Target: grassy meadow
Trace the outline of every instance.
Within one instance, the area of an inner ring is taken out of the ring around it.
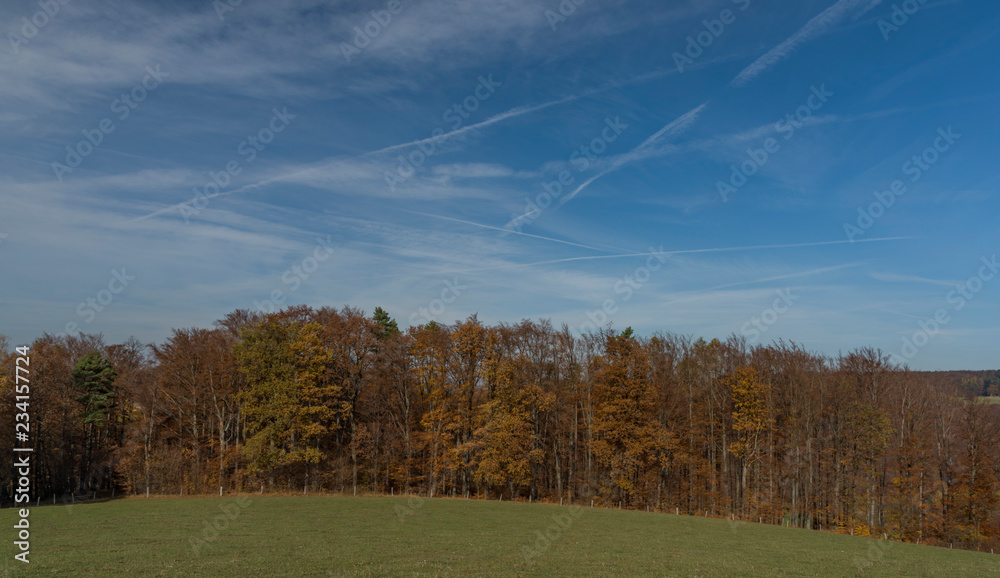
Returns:
[[[10,534],[0,574],[9,576],[391,576],[1000,576],[1000,555],[898,543],[799,529],[666,514],[538,504],[396,497],[252,497],[127,499],[108,502],[31,508],[31,567],[13,560],[15,509],[0,510],[0,521]]]

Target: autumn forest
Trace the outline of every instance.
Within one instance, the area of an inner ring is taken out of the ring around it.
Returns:
[[[92,497],[261,493],[417,494],[421,496],[561,502],[747,520],[972,549],[1000,548],[1000,404],[988,403],[998,380],[959,385],[894,365],[883,351],[861,348],[830,358],[786,342],[750,346],[740,337],[708,341],[664,332],[647,337],[609,328],[579,337],[544,320],[487,326],[474,317],[450,326],[433,322],[401,332],[385,311],[298,307],[265,316],[239,309],[207,329],[177,329],[163,344],[149,345],[133,340],[109,346],[100,335],[43,336],[30,345],[33,494],[45,501]],[[0,339],[0,385],[7,399],[0,412],[3,445],[14,446],[14,345]],[[13,468],[2,471],[4,506],[12,504]]]

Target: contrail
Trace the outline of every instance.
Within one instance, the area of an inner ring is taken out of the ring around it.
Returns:
[[[705,102],[669,123],[630,151],[616,158],[609,167],[588,178],[573,191],[558,202],[560,206],[571,200],[595,181],[629,163],[644,158],[642,154],[658,140],[665,135],[672,137],[680,134],[696,121],[699,115],[709,102]],[[513,218],[503,227],[510,232],[516,224],[523,219],[540,211],[534,210]]]
[[[879,308],[879,310],[897,315],[916,319],[921,320],[927,320],[932,319],[925,316],[921,316],[904,313],[902,313],[885,308]]]
[[[312,167],[288,173],[280,176],[262,180],[255,183],[247,184],[230,191],[221,191],[217,193],[202,195],[202,198],[210,200],[219,197],[234,194],[275,182],[312,170]],[[126,223],[131,223],[145,220],[158,215],[173,211],[190,202],[185,200],[185,202],[171,205],[148,214],[128,220]]]
[[[461,223],[486,229],[515,234],[538,239],[599,251],[607,252],[607,250],[596,247],[543,236],[520,232],[460,219],[445,216],[413,211],[406,211],[414,214]],[[615,250],[623,250],[620,248],[615,248]],[[642,253],[634,253],[638,255]]]
[[[769,249],[811,247],[846,244],[879,242],[911,239],[916,237],[909,236],[891,237],[860,240],[845,240],[790,244],[779,244],[684,250],[647,252],[624,254],[575,257],[525,263],[437,272],[433,274],[449,274],[502,269],[517,268],[576,261],[625,258],[641,256],[691,254],[700,253],[743,251]]]
[[[754,284],[799,277],[819,274],[857,266],[861,263],[850,263],[846,264],[814,269],[802,272],[776,276],[760,279],[720,285],[708,288],[708,290],[714,290],[727,288],[744,285]]]
[[[622,81],[610,81],[601,87],[587,90],[577,95],[572,95],[535,105],[517,107],[496,115],[478,123],[462,127],[435,137],[430,137],[390,146],[363,154],[362,156],[377,154],[448,138],[468,131],[486,127],[501,121],[531,113],[547,108],[588,97],[635,83],[639,83],[675,73],[673,69],[648,72]]]
[[[791,36],[770,50],[741,71],[730,83],[731,86],[741,86],[752,80],[790,55],[802,44],[824,34],[830,28],[834,26],[850,12],[865,0],[838,0],[837,2],[810,20]]]
[[[646,139],[631,151],[617,158],[612,165],[586,180],[572,192],[560,200],[560,205],[564,204],[573,198],[595,181],[609,173],[614,171],[631,162],[643,158],[643,153],[664,136],[673,137],[680,134],[697,121],[699,115],[709,103],[705,102],[674,120]]]
[[[516,107],[480,122],[465,126],[440,135],[388,146],[375,150],[362,153],[349,159],[337,158],[327,159],[317,164],[239,187],[235,189],[204,196],[205,199],[213,199],[217,197],[235,194],[284,180],[314,170],[322,165],[337,161],[346,161],[371,156],[456,136],[472,130],[484,128],[503,121],[539,111],[544,109],[616,89],[628,84],[643,82],[674,73],[670,70],[659,70],[640,75],[621,81],[611,82],[601,87],[534,105]],[[140,221],[179,209],[185,203],[178,203],[126,221],[126,224]]]
[[[581,95],[573,95],[536,105],[517,107],[491,117],[478,123],[461,127],[444,134],[393,145],[360,154],[351,160],[375,155],[452,137],[473,130],[486,127],[508,119],[539,111],[549,107],[554,106],[582,98],[607,88],[587,92]],[[235,194],[300,175],[328,163],[347,159],[333,158],[315,165],[239,187],[229,191],[224,191],[204,196],[205,199],[212,199],[217,197]],[[129,223],[140,221],[177,209],[185,203],[179,203],[127,221]]]
[[[549,107],[580,99],[588,94],[574,95],[546,102],[538,105],[517,107],[491,117],[481,122],[465,126],[440,135],[388,146],[377,150],[364,153],[359,156],[373,155],[449,138],[473,130],[486,127],[508,119],[539,111]]]
[[[705,298],[703,292],[740,286],[798,277],[809,276],[852,267],[856,267],[860,263],[849,263],[847,264],[815,269],[802,272],[734,283],[719,285],[705,289],[697,290],[697,295],[690,295],[662,303],[663,306]],[[692,293],[695,291],[690,291],[686,293]]]
[[[852,20],[856,21],[862,17],[880,4],[881,4],[882,0],[869,0],[869,4],[853,17]]]

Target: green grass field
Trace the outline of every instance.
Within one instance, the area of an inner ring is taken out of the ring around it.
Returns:
[[[951,577],[1000,576],[1000,555],[881,541],[798,529],[665,514],[534,504],[443,499],[319,497],[250,497],[246,498],[132,499],[84,505],[31,508],[31,568],[13,560],[15,509],[0,512],[8,537],[2,572],[4,576],[311,576],[932,576]]]

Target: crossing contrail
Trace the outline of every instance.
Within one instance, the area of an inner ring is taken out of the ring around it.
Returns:
[[[747,251],[766,249],[794,248],[877,242],[912,239],[912,236],[890,237],[859,240],[844,240],[806,243],[761,245],[684,250],[644,252],[622,254],[573,257],[525,263],[521,263],[496,266],[434,272],[434,274],[447,274],[517,268],[559,263],[603,259],[615,259],[642,256],[671,255],[722,252]]]

